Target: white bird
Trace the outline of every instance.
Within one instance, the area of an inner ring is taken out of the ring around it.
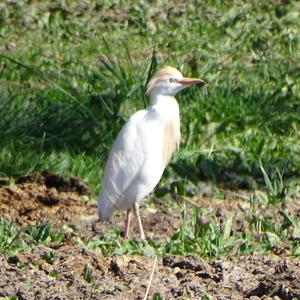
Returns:
[[[115,210],[123,209],[127,211],[125,230],[125,237],[128,237],[129,233],[132,208],[136,214],[141,240],[145,239],[145,236],[139,212],[139,204],[155,187],[159,181],[167,164],[170,160],[173,153],[179,145],[180,139],[180,119],[178,103],[174,97],[176,94],[190,85],[199,83],[204,84],[203,80],[196,78],[184,78],[182,74],[176,69],[170,66],[166,66],[155,73],[149,82],[147,88],[147,92],[150,98],[150,106],[133,114],[120,131],[109,155],[105,168],[102,188],[97,201],[99,216],[101,221],[105,220],[112,221],[113,214]]]

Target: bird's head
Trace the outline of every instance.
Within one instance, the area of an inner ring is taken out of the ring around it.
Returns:
[[[169,66],[166,66],[156,72],[153,76],[149,82],[147,86],[147,92],[150,96],[154,94],[159,95],[174,96],[179,92],[189,86],[195,84],[204,84],[204,80],[197,78],[187,78],[182,76],[181,72],[174,68]]]

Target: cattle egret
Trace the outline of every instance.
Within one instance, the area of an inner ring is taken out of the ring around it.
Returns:
[[[119,133],[110,153],[105,168],[102,189],[97,201],[100,220],[105,220],[112,221],[114,211],[119,209],[126,210],[127,214],[125,228],[125,237],[128,237],[129,233],[132,209],[134,210],[138,223],[140,238],[145,240],[145,236],[139,212],[139,204],[155,187],[159,181],[167,164],[176,148],[178,148],[180,140],[180,123],[179,106],[174,96],[180,91],[193,84],[204,84],[203,80],[196,78],[184,78],[182,74],[177,69],[167,66],[156,72],[149,82],[147,88],[147,92],[150,98],[150,106],[133,114],[124,126]]]

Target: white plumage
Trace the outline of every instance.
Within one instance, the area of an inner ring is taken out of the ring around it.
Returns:
[[[145,238],[141,220],[139,213],[139,204],[155,187],[159,181],[166,166],[171,158],[172,154],[179,145],[180,139],[180,124],[179,107],[174,95],[191,84],[196,83],[203,83],[202,79],[184,78],[180,72],[176,69],[171,67],[164,67],[153,76],[148,85],[147,91],[150,97],[151,105],[147,108],[137,112],[130,118],[119,133],[111,151],[105,167],[102,189],[98,198],[98,207],[100,220],[112,220],[113,213],[117,209],[127,210],[127,217],[125,235],[127,237],[129,233],[131,210],[134,208],[138,221],[141,239]]]

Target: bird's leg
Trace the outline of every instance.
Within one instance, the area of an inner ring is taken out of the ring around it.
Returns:
[[[126,212],[126,216],[125,231],[125,238],[128,238],[129,234],[131,219],[131,209],[128,209]]]
[[[140,236],[141,240],[145,240],[145,236],[143,228],[142,223],[140,216],[139,209],[139,205],[137,201],[134,205],[134,208],[135,214],[137,218],[139,228]]]

